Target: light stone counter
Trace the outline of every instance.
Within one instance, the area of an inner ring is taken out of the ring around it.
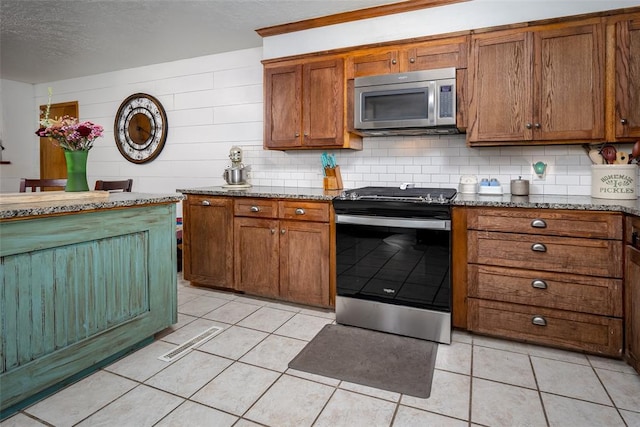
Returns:
[[[509,194],[499,195],[483,195],[458,193],[452,204],[456,206],[472,206],[550,209],[589,210],[620,212],[640,216],[640,200],[617,200],[593,198],[588,196],[539,195],[521,196],[513,196]],[[280,187],[260,186],[243,189],[229,189],[217,186],[175,190],[185,194],[237,197],[255,197],[293,199],[324,200],[329,201],[340,194],[339,190],[325,190],[317,188]]]

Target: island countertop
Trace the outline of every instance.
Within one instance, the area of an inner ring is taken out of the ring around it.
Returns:
[[[507,193],[500,195],[485,195],[458,193],[452,202],[452,206],[460,206],[475,207],[473,206],[548,209],[589,210],[620,212],[640,216],[640,199],[622,200],[593,198],[589,196],[555,195],[545,195],[513,196]],[[175,191],[186,194],[222,196],[231,197],[243,197],[322,200],[329,201],[340,195],[341,190],[324,190],[320,188],[315,188],[271,186],[257,186],[239,189],[233,188],[231,189],[219,186],[185,189],[179,189]]]
[[[0,194],[0,220],[7,220],[28,217],[82,212],[115,208],[140,206],[158,204],[175,203],[185,199],[184,195],[178,193],[168,194],[139,193],[131,192],[110,193],[91,197],[91,194],[82,194],[78,193],[77,198],[73,198],[73,193],[59,192],[46,192],[42,193],[15,193]],[[56,200],[55,196],[65,197]],[[92,191],[87,193],[105,193]],[[42,194],[42,200],[37,199]]]

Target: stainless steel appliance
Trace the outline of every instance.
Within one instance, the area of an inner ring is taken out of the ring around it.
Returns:
[[[444,343],[451,342],[451,222],[450,203],[456,194],[456,189],[440,188],[415,188],[366,187],[346,191],[333,200],[336,222],[336,252],[337,272],[336,323],[355,326]]]
[[[363,77],[354,79],[354,132],[366,136],[437,134],[447,134],[458,133],[456,126],[456,68],[442,68],[438,69],[385,75]]]
[[[224,187],[250,187],[248,181],[250,166],[245,166],[242,162],[242,149],[234,145],[230,150],[229,157],[232,163],[231,167],[227,167],[223,173],[222,177],[224,178],[227,183]]]

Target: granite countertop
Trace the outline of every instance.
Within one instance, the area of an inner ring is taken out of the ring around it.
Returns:
[[[626,200],[600,199],[587,196],[542,195],[514,196],[510,194],[496,195],[486,195],[458,193],[451,205],[458,206],[510,207],[519,208],[590,210],[620,212],[640,216],[640,199]],[[325,190],[318,188],[284,187],[258,186],[246,188],[227,188],[218,186],[175,190],[185,194],[239,197],[255,197],[293,199],[324,200],[329,201],[340,194],[341,190]]]
[[[0,219],[4,220],[9,219],[34,216],[79,212],[113,208],[131,207],[154,204],[174,203],[184,200],[185,196],[177,193],[171,194],[129,193],[119,192],[121,193],[110,193],[107,197],[99,199],[80,198],[76,199],[37,201],[28,201],[16,203],[10,203],[4,200],[0,204]],[[35,193],[23,193],[32,195]],[[0,193],[0,200],[3,198]]]

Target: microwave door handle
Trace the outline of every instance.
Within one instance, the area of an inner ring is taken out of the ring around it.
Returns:
[[[437,123],[437,119],[435,115],[436,111],[436,92],[437,86],[435,81],[430,81],[428,87],[428,114],[429,122],[431,126],[435,126]]]

